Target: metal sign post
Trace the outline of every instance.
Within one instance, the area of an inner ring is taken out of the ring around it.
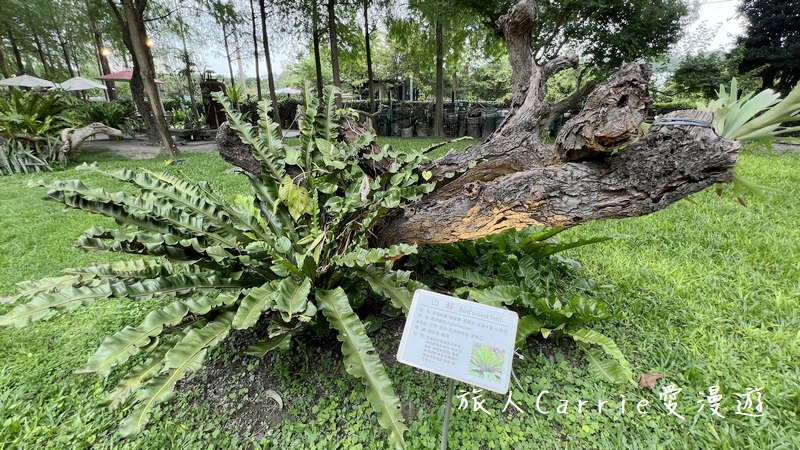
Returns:
[[[448,440],[449,423],[450,419],[452,403],[452,397],[454,393],[455,380],[451,378],[448,381],[448,391],[447,396],[445,400],[445,413],[443,421],[442,434],[441,439],[440,450],[447,450]]]

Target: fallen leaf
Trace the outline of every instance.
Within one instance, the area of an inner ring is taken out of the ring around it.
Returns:
[[[638,387],[641,390],[652,390],[655,386],[658,380],[662,378],[668,378],[668,375],[657,373],[645,373],[641,375]]]
[[[284,405],[283,406],[283,401],[279,394],[275,391],[270,389],[265,392],[267,396],[268,396],[274,400],[278,405],[280,410],[282,410]]]

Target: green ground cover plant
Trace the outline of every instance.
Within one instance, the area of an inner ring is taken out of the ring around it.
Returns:
[[[597,283],[597,298],[607,303],[613,317],[592,327],[617,342],[636,373],[656,372],[670,375],[653,391],[608,384],[590,376],[585,356],[569,342],[531,338],[523,359],[515,362],[514,400],[526,413],[501,413],[507,398],[484,392],[485,406],[494,416],[455,408],[450,441],[464,449],[549,447],[555,448],[797,448],[800,381],[797,365],[800,291],[799,234],[800,157],[795,154],[775,155],[757,146],[744,149],[736,171],[747,179],[776,189],[763,201],[754,199],[747,210],[731,199],[705,191],[648,217],[586,224],[561,234],[565,242],[588,236],[615,236],[615,240],[566,251],[565,256],[582,262],[585,278]],[[124,440],[116,433],[123,411],[95,408],[123,376],[113,372],[108,379],[71,375],[108,335],[143,319],[158,301],[123,301],[91,304],[68,315],[54,317],[22,329],[0,330],[0,447],[73,448],[238,448],[253,439],[256,448],[387,448],[385,438],[356,380],[343,376],[340,357],[327,341],[296,341],[296,352],[271,354],[259,363],[243,353],[249,343],[233,341],[210,353],[207,367],[192,375],[173,403],[155,409],[151,427],[134,440]],[[16,282],[56,275],[60,269],[117,261],[120,255],[69,250],[76,236],[93,225],[112,226],[114,222],[40,200],[46,190],[26,187],[29,181],[77,178],[110,190],[126,189],[125,184],[92,172],[70,170],[40,175],[15,175],[0,179],[0,294],[11,295]],[[368,331],[403,402],[409,448],[431,448],[437,443],[446,384],[442,379],[391,362],[400,334],[389,319],[381,331]],[[248,191],[249,183],[240,176],[222,173],[228,166],[216,155],[186,154],[184,164],[165,167],[164,160],[130,161],[94,156],[103,171],[144,168],[208,180],[218,193],[231,201]],[[737,392],[764,385],[765,417],[751,418],[735,415]],[[607,414],[554,413],[561,398],[576,400],[612,399],[613,409]],[[278,421],[267,423],[242,421],[250,407],[270,411],[273,400],[262,401],[266,388],[280,392],[286,408]],[[715,384],[722,386],[724,420],[697,413],[699,394]],[[665,381],[682,388],[679,410],[687,420],[666,416],[657,394]],[[620,414],[619,398],[623,395],[632,400],[647,399],[652,405],[650,415]],[[535,412],[536,396],[543,390],[550,391],[542,400],[548,415]],[[427,146],[431,141],[411,140],[399,145]],[[225,397],[209,397],[209,392],[225,387]],[[244,369],[215,372],[231,365]],[[227,386],[249,383],[235,391]],[[0,304],[2,314],[12,307]]]

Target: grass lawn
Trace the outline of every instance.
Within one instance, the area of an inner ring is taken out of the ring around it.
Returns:
[[[763,200],[748,197],[750,208],[742,208],[730,194],[719,198],[710,189],[645,218],[590,223],[567,231],[565,238],[613,234],[617,239],[568,252],[601,287],[599,295],[613,308],[614,318],[592,327],[614,339],[639,374],[655,372],[669,375],[653,391],[608,384],[589,377],[583,353],[569,340],[530,339],[514,369],[522,389],[515,387],[512,398],[525,413],[502,411],[508,397],[481,391],[479,398],[487,412],[459,409],[456,397],[450,431],[451,448],[467,449],[592,448],[800,448],[800,204],[800,155],[773,155],[750,147],[741,156],[737,171],[748,180],[778,189]],[[269,354],[262,362],[238,353],[241,336],[213,352],[206,367],[179,387],[175,400],[154,413],[147,431],[134,440],[124,440],[114,433],[125,412],[96,406],[119,379],[118,370],[107,379],[73,374],[107,335],[142,319],[157,300],[139,302],[113,300],[96,303],[21,329],[0,329],[0,448],[238,448],[251,444],[258,448],[386,449],[386,438],[365,398],[361,384],[344,372],[336,339],[302,341],[287,354]],[[78,252],[70,247],[79,233],[93,225],[112,221],[40,200],[46,189],[25,187],[30,180],[82,179],[91,186],[119,187],[106,179],[72,168],[46,175],[0,177],[0,295],[12,294],[14,282],[57,274],[60,269],[121,259],[121,255]],[[409,419],[408,447],[421,450],[438,447],[441,405],[446,394],[446,380],[392,362],[401,327],[400,319],[373,333]],[[249,191],[243,176],[222,173],[229,166],[215,155],[186,154],[184,163],[166,169],[207,180],[228,198]],[[763,418],[737,415],[737,396],[750,388],[762,388]],[[163,160],[137,161],[103,158],[97,160],[103,168],[165,169]],[[681,389],[676,400],[680,418],[669,414],[658,394],[669,383]],[[720,386],[720,417],[712,416],[708,404],[698,413],[712,385]],[[286,407],[279,412],[268,390],[278,392]],[[428,146],[432,140],[394,141],[398,145]],[[561,399],[570,401],[565,415],[556,412]],[[547,414],[536,412],[536,398],[543,391],[540,406]],[[607,400],[602,415],[597,412],[598,400]],[[627,401],[624,415],[621,410],[622,395]],[[0,314],[10,310],[9,305],[0,305]],[[458,384],[457,395],[468,388]]]

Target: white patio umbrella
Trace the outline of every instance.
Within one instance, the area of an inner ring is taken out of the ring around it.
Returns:
[[[302,91],[298,89],[287,87],[288,88],[284,88],[276,90],[276,94],[284,93],[290,95],[296,94],[300,94]]]
[[[81,77],[75,77],[61,83],[60,86],[62,90],[69,91],[81,91],[93,89],[108,89],[105,85],[89,79]]]
[[[21,75],[14,77],[0,80],[0,86],[29,87],[53,88],[57,86],[54,82],[39,78],[28,75]]]

